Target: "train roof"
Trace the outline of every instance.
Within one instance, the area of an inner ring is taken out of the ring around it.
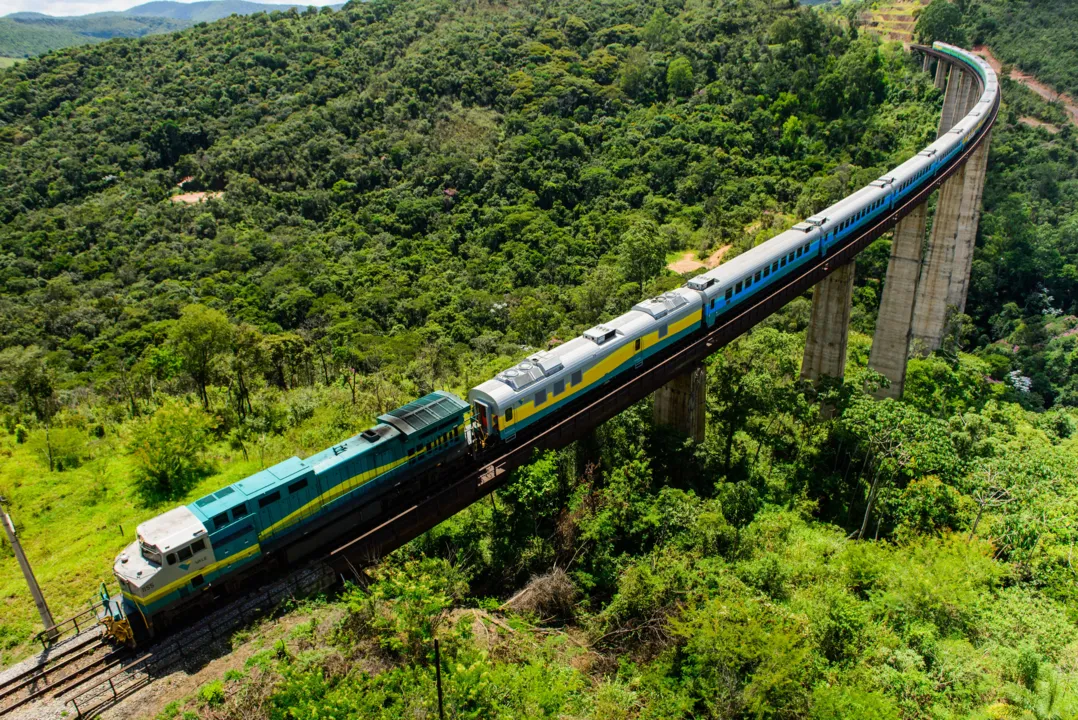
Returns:
[[[188,507],[180,506],[138,525],[137,530],[137,536],[141,542],[156,547],[160,552],[165,553],[172,549],[186,544],[195,538],[206,533],[206,526]]]
[[[268,468],[260,471],[244,479],[220,489],[195,501],[187,506],[194,515],[204,522],[248,499],[259,497],[272,487],[289,482],[309,472],[311,467],[307,462],[294,456]]]
[[[453,395],[442,391],[436,391],[378,417],[379,422],[392,426],[407,437],[419,433],[467,409],[468,405]]]
[[[380,416],[378,425],[311,456],[304,460],[294,456],[197,500],[186,507],[195,517],[204,522],[242,502],[265,495],[276,487],[289,484],[306,475],[321,473],[368,451],[373,447],[394,438],[412,435],[467,409],[467,405],[449,393],[438,391]]]

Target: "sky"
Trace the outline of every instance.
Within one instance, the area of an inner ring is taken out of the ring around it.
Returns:
[[[147,0],[0,0],[0,16],[16,12],[37,12],[55,16],[81,15],[100,11],[121,11],[144,3]],[[333,4],[341,0],[273,0],[270,4],[307,4],[319,6]],[[183,3],[190,0],[178,0]]]

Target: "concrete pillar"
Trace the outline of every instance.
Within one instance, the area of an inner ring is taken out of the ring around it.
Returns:
[[[891,251],[869,362],[869,367],[890,379],[890,386],[877,391],[876,398],[900,398],[903,391],[917,287],[920,274],[927,215],[927,203],[921,203],[897,224],[894,230]]]
[[[965,180],[958,220],[955,246],[956,252],[947,294],[947,305],[954,308],[959,312],[964,312],[968,292],[972,261],[981,208],[981,204],[986,174],[990,135],[966,161]]]
[[[690,371],[673,379],[654,393],[653,418],[656,425],[670,426],[699,443],[705,440],[706,419],[707,383],[706,368],[701,364]]]
[[[959,112],[964,102],[966,93],[968,89],[966,74],[961,71],[956,65],[950,69],[937,138],[941,136],[951,129],[960,117]]]
[[[945,89],[948,70],[948,64],[942,60],[937,60],[935,76],[935,87],[939,89]]]
[[[851,262],[838,268],[814,287],[811,318],[808,330],[800,378],[814,382],[825,376],[840,378],[844,376],[855,264]]]
[[[978,99],[977,84],[972,75],[968,73],[964,75],[964,82],[965,94],[961,105],[961,109],[956,115],[955,122],[965,116],[972,110]]]
[[[931,57],[926,53],[923,57],[923,63],[922,70],[927,73],[929,70],[931,61]]]
[[[911,341],[913,353],[928,354],[940,347],[948,314],[948,296],[950,292],[951,277],[955,266],[959,219],[964,191],[966,164],[945,181],[940,190],[932,229],[918,284]]]

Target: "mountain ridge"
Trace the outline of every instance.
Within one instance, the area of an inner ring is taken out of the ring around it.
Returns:
[[[233,15],[249,15],[261,12],[282,12],[294,9],[302,10],[310,6],[303,4],[274,4],[254,2],[250,0],[202,0],[192,3],[183,3],[172,0],[153,0],[122,11],[89,13],[75,16],[53,16],[42,13],[22,11],[0,16],[0,57],[24,58],[67,47],[99,42],[118,37],[139,37],[177,31],[202,22],[212,22]],[[328,7],[335,9],[343,7],[342,3]]]

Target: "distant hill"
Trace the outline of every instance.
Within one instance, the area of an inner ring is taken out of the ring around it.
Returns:
[[[140,5],[121,12],[105,12],[78,16],[56,17],[34,12],[13,13],[0,18],[0,56],[18,58],[29,57],[60,48],[88,44],[118,37],[140,37],[180,30],[201,22],[211,22],[235,14],[239,15],[307,8],[304,4],[266,4],[241,0],[205,0],[193,3],[182,3],[169,0],[159,0]],[[342,7],[343,3],[332,7],[336,9]]]
[[[13,57],[28,57],[46,52],[53,49],[90,43],[96,41],[91,37],[82,35],[69,29],[45,26],[11,20],[7,18],[0,18],[0,56]]]
[[[186,21],[190,23],[210,22],[227,17],[233,14],[248,15],[260,12],[284,11],[294,8],[302,9],[308,6],[301,4],[268,4],[253,2],[246,0],[203,0],[199,2],[187,3],[175,2],[171,0],[156,0],[126,10],[122,14],[130,16],[165,18]],[[343,4],[334,7],[341,7]]]

